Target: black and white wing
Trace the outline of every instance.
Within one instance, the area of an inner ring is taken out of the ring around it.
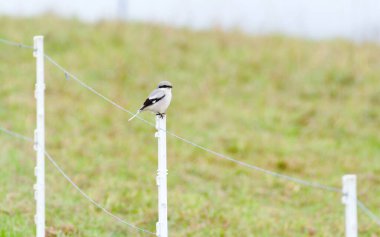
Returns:
[[[144,110],[145,108],[150,106],[156,103],[161,100],[165,97],[165,93],[161,90],[154,90],[145,101],[143,105],[140,109],[140,111]]]

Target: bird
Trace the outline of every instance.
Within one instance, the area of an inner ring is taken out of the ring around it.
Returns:
[[[130,121],[134,118],[141,112],[146,111],[150,111],[154,113],[161,118],[163,118],[164,117],[169,106],[172,98],[172,94],[171,90],[172,88],[172,84],[168,81],[161,81],[158,85],[156,89],[152,91],[141,107],[128,121]]]

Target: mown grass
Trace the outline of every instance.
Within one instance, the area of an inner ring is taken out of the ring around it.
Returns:
[[[135,111],[146,96],[160,80],[170,80],[174,85],[174,98],[168,116],[168,129],[195,142],[248,163],[307,180],[340,187],[342,175],[352,173],[358,174],[358,192],[361,198],[376,214],[380,216],[380,136],[380,47],[374,44],[354,44],[340,39],[320,42],[276,36],[251,37],[238,32],[225,33],[218,30],[195,32],[190,30],[135,23],[101,22],[92,24],[46,16],[41,18],[19,19],[0,17],[1,37],[30,44],[34,35],[45,35],[45,52],[87,83],[130,110]],[[280,180],[217,158],[169,136],[168,149],[169,228],[171,236],[344,236],[344,209],[339,195]],[[157,160],[154,129],[136,120],[131,123],[126,122],[130,116],[90,93],[71,80],[66,80],[63,74],[47,62],[46,71],[46,107],[47,149],[73,180],[91,196],[114,213],[139,226],[154,231],[157,214],[155,177]],[[34,236],[33,172],[35,161],[32,146],[2,134],[1,139],[0,214],[0,236]],[[82,198],[51,165],[47,162],[47,225],[51,234],[58,236],[146,236],[117,223]],[[32,137],[35,120],[33,91],[35,82],[35,64],[31,51],[0,45],[0,125]],[[360,236],[376,237],[380,235],[379,227],[359,212]],[[142,114],[144,118],[154,122],[152,114]]]

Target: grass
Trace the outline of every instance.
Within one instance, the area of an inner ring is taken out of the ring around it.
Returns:
[[[30,44],[34,35],[41,34],[45,36],[45,52],[87,83],[132,111],[136,110],[147,95],[160,80],[170,80],[174,86],[174,99],[168,114],[168,129],[195,142],[245,162],[296,177],[337,187],[341,187],[341,176],[352,172],[358,175],[358,192],[361,198],[376,214],[380,216],[380,138],[378,132],[380,128],[380,46],[368,43],[354,44],[343,40],[315,41],[276,36],[251,37],[239,32],[199,31],[136,23],[102,22],[86,24],[73,20],[65,20],[50,16],[37,18],[19,19],[0,17],[1,37]],[[339,195],[301,186],[297,184],[277,179],[217,158],[169,136],[168,149],[169,228],[171,236],[265,236],[295,237],[302,236],[344,236],[344,209]],[[114,213],[141,227],[154,231],[157,218],[157,192],[155,184],[156,162],[156,142],[153,128],[138,121],[126,122],[130,116],[90,93],[71,80],[66,80],[63,74],[47,62],[46,67],[46,107],[47,149],[74,181],[92,197]],[[1,175],[0,182],[0,237],[34,236],[33,216],[35,207],[33,192],[35,156],[31,145],[11,138],[3,134],[0,138],[1,145],[0,154]],[[146,236],[117,223],[81,197],[48,162],[46,166],[47,224],[50,236]],[[35,105],[33,94],[35,79],[35,64],[31,51],[0,45],[0,125],[32,137],[35,124]],[[380,237],[380,228],[359,211],[360,236]],[[153,122],[154,117],[146,112],[143,117]]]

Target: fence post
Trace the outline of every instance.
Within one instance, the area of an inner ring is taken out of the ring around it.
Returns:
[[[158,211],[159,215],[158,217],[158,221],[156,225],[156,235],[159,237],[168,237],[167,211],[167,163],[166,140],[166,115],[162,118],[157,115],[156,118],[156,127],[157,131],[155,136],[158,138],[158,168],[156,180],[158,188]]]
[[[34,36],[34,51],[33,56],[36,57],[36,83],[35,87],[36,109],[37,110],[36,117],[36,122],[37,124],[34,136],[34,148],[36,151],[37,156],[35,172],[36,177],[37,181],[34,187],[35,192],[36,208],[35,222],[36,226],[36,237],[45,237],[45,164],[44,160],[45,152],[45,132],[44,93],[45,89],[44,76],[44,47],[43,36]]]
[[[342,202],[345,206],[345,236],[348,237],[357,237],[358,235],[358,231],[357,208],[357,204],[356,181],[356,175],[344,175],[342,179],[343,183],[343,188],[342,192],[343,192]]]

